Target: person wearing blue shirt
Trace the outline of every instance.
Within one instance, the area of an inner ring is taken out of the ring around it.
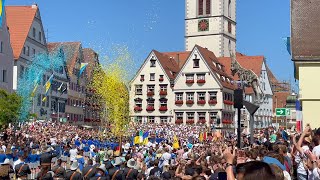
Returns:
[[[3,150],[1,148],[0,150],[0,163],[3,163],[7,157]]]

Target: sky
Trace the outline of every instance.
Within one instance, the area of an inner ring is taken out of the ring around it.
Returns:
[[[30,5],[36,2],[40,9],[41,16],[44,27],[49,42],[81,41],[84,48],[92,48],[102,56],[110,54],[112,47],[116,45],[127,46],[134,59],[135,67],[131,71],[136,71],[141,65],[152,49],[165,52],[172,51],[184,51],[184,38],[185,0],[92,0],[88,1],[80,0],[6,0],[6,5]],[[237,28],[236,32],[237,40],[237,51],[249,55],[264,55],[268,65],[279,80],[293,81],[293,64],[287,51],[283,38],[290,36],[290,0],[237,0]]]

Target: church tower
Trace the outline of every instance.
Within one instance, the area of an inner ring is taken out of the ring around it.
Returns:
[[[236,0],[185,0],[186,4],[185,32],[185,45],[187,51],[191,51],[196,44],[206,48],[215,53],[217,57],[230,57],[229,48],[235,53],[236,45]]]

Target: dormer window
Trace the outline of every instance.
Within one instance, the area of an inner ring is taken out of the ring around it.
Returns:
[[[152,59],[150,61],[150,67],[156,67],[156,60]]]
[[[193,62],[193,68],[199,68],[199,59],[194,59]]]

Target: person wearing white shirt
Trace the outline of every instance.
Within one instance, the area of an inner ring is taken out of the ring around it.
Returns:
[[[72,150],[71,148],[69,152],[70,154],[70,160],[71,162],[76,161],[76,158],[78,151],[75,145],[74,144]]]

